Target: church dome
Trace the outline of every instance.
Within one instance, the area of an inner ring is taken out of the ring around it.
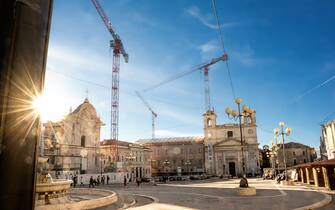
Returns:
[[[91,104],[87,98],[85,98],[84,102],[77,107],[74,111],[70,113],[70,115],[77,114],[84,112],[88,112],[93,115],[97,116],[97,113],[95,107]]]

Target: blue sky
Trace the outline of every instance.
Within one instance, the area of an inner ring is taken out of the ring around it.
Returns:
[[[236,95],[242,97],[244,103],[257,110],[258,137],[260,145],[269,144],[273,138],[272,129],[277,127],[279,121],[285,121],[293,130],[289,140],[304,143],[315,147],[319,146],[320,127],[319,123],[326,118],[334,117],[335,93],[335,22],[335,2],[330,0],[278,1],[221,1],[217,1],[218,11],[223,28],[225,47],[228,54],[231,73]],[[211,6],[211,1],[189,1],[185,0],[173,1],[127,0],[100,1],[120,36],[129,55],[128,65],[121,58],[120,90],[120,112],[119,139],[134,141],[138,138],[151,138],[151,114],[138,98],[134,96],[134,90],[142,90],[158,82],[212,58],[220,56],[222,52]],[[72,1],[58,0],[54,3],[45,88],[45,94],[51,95],[49,103],[58,104],[52,113],[51,119],[59,118],[68,112],[71,105],[75,109],[84,99],[88,88],[88,96],[106,125],[102,129],[101,139],[109,138],[110,110],[110,87],[112,58],[109,46],[110,36],[90,0]],[[156,132],[158,137],[203,135],[202,114],[204,110],[204,97],[203,76],[201,72],[195,72],[187,76],[148,92],[143,95],[158,114]],[[225,63],[218,63],[210,69],[211,102],[217,113],[219,124],[231,122],[224,114],[225,107],[234,107],[232,92],[230,86]]]

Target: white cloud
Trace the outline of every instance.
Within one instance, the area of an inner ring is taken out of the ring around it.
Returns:
[[[186,10],[186,13],[192,17],[193,17],[199,20],[202,24],[211,29],[218,29],[218,28],[217,24],[210,23],[212,22],[210,21],[214,22],[212,14],[207,14],[205,15],[201,14],[200,10],[199,8],[195,6],[192,6]],[[231,22],[229,23],[221,24],[221,27],[224,28],[235,26],[239,24],[238,22]]]
[[[218,46],[217,42],[212,40],[213,41],[210,41],[206,43],[199,46],[200,49],[202,53],[208,53],[215,52],[219,50],[219,46]]]
[[[48,53],[48,66],[52,66],[55,69],[67,69],[72,71],[76,71],[77,69],[94,72],[98,72],[103,73],[108,72],[108,60],[104,60],[104,58],[96,52],[92,51],[85,51],[77,47],[71,48],[66,47],[61,45],[55,45],[50,45]]]
[[[175,119],[177,123],[178,122],[196,126],[201,126],[202,119],[197,115],[191,115],[184,113],[186,112],[181,112],[174,110],[173,110],[170,108],[166,108],[162,107],[159,113],[159,115],[167,117],[169,119]]]
[[[274,60],[267,58],[263,58],[257,57],[254,51],[250,46],[247,46],[238,51],[231,51],[229,54],[231,59],[235,59],[241,63],[246,66],[252,66],[266,64],[270,63]]]

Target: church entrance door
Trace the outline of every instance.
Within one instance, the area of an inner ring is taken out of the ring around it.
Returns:
[[[229,174],[232,176],[236,176],[235,166],[235,162],[229,162]]]

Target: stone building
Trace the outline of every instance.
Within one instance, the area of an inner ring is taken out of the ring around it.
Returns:
[[[125,141],[105,140],[100,143],[100,150],[102,165],[102,172],[121,172],[126,173],[127,178],[144,177],[151,177],[151,165],[150,158],[151,150],[147,147],[140,144],[127,142]]]
[[[99,151],[100,133],[100,128],[104,125],[97,114],[96,110],[86,97],[83,103],[78,106],[75,110],[70,112],[64,119],[58,122],[53,122],[49,121],[43,124],[44,126],[43,136],[44,142],[44,155],[49,157],[51,169],[59,174],[65,171],[76,173],[96,173],[100,171]]]
[[[289,143],[285,143],[284,148],[285,152],[286,166],[289,167],[300,164],[313,162],[317,158],[315,149],[303,144],[294,142],[287,142]],[[276,145],[278,146],[277,163],[276,167],[280,167],[278,168],[283,170],[284,166],[283,145],[281,144]]]
[[[243,172],[242,163],[241,140],[240,129],[239,124],[223,124],[221,125],[217,124],[217,116],[214,110],[209,110],[203,115],[204,125],[204,135],[205,157],[205,166],[207,174],[216,175],[218,176],[223,175],[240,176]],[[242,119],[242,135],[244,143],[244,154],[246,173],[247,175],[252,176],[260,173],[259,155],[256,126],[255,114],[254,113],[251,120]]]
[[[137,143],[141,143],[152,150],[151,156],[152,170],[152,176],[171,175],[183,175],[200,174],[204,173],[204,156],[203,137],[176,137],[174,138],[160,138],[152,140],[150,139],[142,139],[137,141]]]
[[[320,150],[321,158],[324,159],[334,159],[335,157],[335,120],[333,120],[325,124],[321,125],[321,129],[320,146]]]

